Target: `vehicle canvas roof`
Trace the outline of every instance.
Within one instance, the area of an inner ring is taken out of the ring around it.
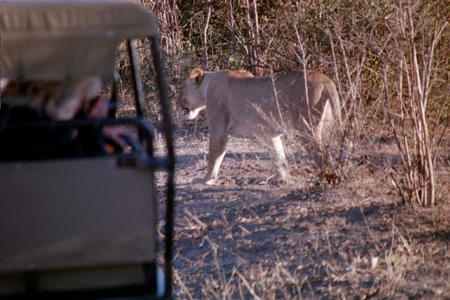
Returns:
[[[79,0],[62,1],[52,0],[41,1],[25,0],[5,0],[0,3],[2,12],[0,20],[1,49],[0,53],[1,73],[2,78],[26,80],[60,80],[85,77],[95,75],[105,78],[110,78],[113,74],[116,50],[120,42],[126,38],[135,38],[157,36],[158,30],[157,22],[153,14],[135,1],[119,0],[97,0],[93,1]]]

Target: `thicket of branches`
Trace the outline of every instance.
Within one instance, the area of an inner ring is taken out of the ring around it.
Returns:
[[[222,1],[202,0],[183,1],[165,0],[140,0],[144,5],[155,12],[159,20],[162,43],[166,58],[167,71],[174,93],[189,70],[199,66],[207,70],[224,69],[246,69],[259,76],[281,73],[306,68],[319,70],[327,75],[337,83],[348,127],[360,132],[365,130],[367,122],[377,121],[387,126],[396,141],[401,159],[401,168],[393,171],[393,180],[403,200],[431,206],[435,200],[434,166],[436,149],[449,123],[449,66],[450,32],[448,24],[450,9],[446,1],[423,0],[397,1],[390,0],[364,1],[338,0],[313,1],[233,0]]]

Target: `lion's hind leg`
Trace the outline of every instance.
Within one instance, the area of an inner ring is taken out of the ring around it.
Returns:
[[[204,183],[208,185],[213,185],[216,183],[220,167],[222,163],[224,157],[226,153],[226,147],[228,139],[228,134],[226,133],[216,134],[218,133],[211,132],[210,136],[209,147],[208,170],[207,174],[203,180]]]

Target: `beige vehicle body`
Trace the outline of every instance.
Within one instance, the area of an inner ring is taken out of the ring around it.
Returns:
[[[0,65],[0,226],[0,299],[172,299],[172,249],[175,158],[172,141],[168,91],[163,74],[157,17],[136,0],[1,0],[0,34],[1,38]],[[145,72],[154,79],[162,114],[162,126],[167,152],[157,158],[153,154],[153,127],[144,119],[145,103],[135,39],[143,39],[141,45],[146,48],[146,58],[150,60]],[[116,116],[116,108],[120,109],[118,81],[115,77],[116,55],[119,44],[127,48],[127,59],[133,71],[128,78],[133,86],[133,100],[136,116],[126,118]],[[127,141],[129,151],[107,151],[103,129],[113,127],[118,129],[123,126],[139,134]],[[157,225],[163,216],[156,207],[164,199],[159,199],[153,176],[158,169],[167,174],[163,187],[165,191],[165,234],[164,241],[158,242]],[[110,102],[84,101],[101,96],[102,86],[111,90]],[[87,102],[101,107],[83,117],[75,116]],[[94,145],[94,151],[84,151],[80,145]],[[164,259],[160,260],[161,253],[164,248]]]
[[[206,109],[210,133],[208,172],[204,179],[205,184],[214,184],[217,178],[219,169],[226,151],[227,138],[229,134],[258,137],[271,146],[281,180],[287,179],[288,174],[281,136],[284,129],[293,128],[307,135],[314,136],[321,142],[323,138],[327,138],[333,126],[341,122],[339,97],[334,82],[326,76],[316,71],[308,71],[306,80],[307,90],[305,86],[304,72],[298,72],[272,77],[257,78],[247,71],[229,71],[207,72],[197,69],[192,70],[185,84],[179,104],[188,114],[189,119],[195,119],[201,110]]]

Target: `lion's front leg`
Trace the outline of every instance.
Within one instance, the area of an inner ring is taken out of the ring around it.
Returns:
[[[226,153],[226,146],[228,139],[228,134],[225,132],[215,132],[218,130],[211,130],[210,136],[209,149],[208,172],[203,181],[206,184],[211,185],[215,184],[218,176],[219,169],[222,163],[224,157]]]
[[[281,180],[286,181],[288,180],[289,176],[289,174],[288,167],[282,141],[281,139],[281,135],[277,136],[269,139],[269,143],[270,143],[273,149],[273,153],[275,160],[275,165],[277,166],[278,172],[279,175]]]

